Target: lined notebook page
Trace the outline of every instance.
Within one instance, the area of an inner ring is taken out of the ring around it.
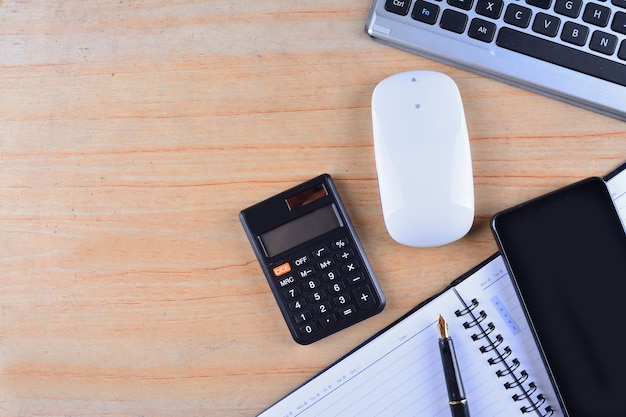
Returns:
[[[478,303],[472,311],[479,316],[483,310],[487,318],[481,322],[484,327],[491,322],[504,328],[498,328],[489,335],[494,339],[501,332],[504,340],[499,349],[508,346],[515,352],[517,341],[527,339],[527,329],[509,337],[502,330],[510,331],[490,299],[497,296],[500,306],[505,306],[512,320],[518,323],[525,322],[504,267],[501,258],[497,257],[462,282],[458,294],[455,288],[448,290],[371,341],[319,375],[260,415],[264,417],[313,416],[417,416],[448,417],[450,412],[438,345],[437,318],[442,313],[448,322],[451,335],[454,341],[472,416],[487,417],[522,415],[520,408],[525,405],[513,400],[516,391],[505,388],[504,384],[514,380],[496,375],[500,367],[489,364],[490,355],[481,351],[485,338],[473,341],[471,337],[477,330],[477,325],[466,329],[463,324],[472,320],[468,314],[457,317],[456,311],[465,309],[461,297],[468,306],[475,297]],[[547,397],[554,397],[550,391]]]
[[[438,346],[437,318],[441,313],[448,322],[473,417],[509,417],[519,415],[537,416],[548,414],[545,407],[550,406],[554,416],[562,416],[555,394],[501,257],[497,256],[455,287],[448,290],[339,361],[259,415],[263,417],[284,417],[411,416],[449,417],[450,413]],[[609,180],[609,187],[623,222],[626,217],[626,169]],[[536,412],[531,405],[541,403]],[[456,311],[468,313],[457,317]],[[488,340],[483,333],[489,333]]]

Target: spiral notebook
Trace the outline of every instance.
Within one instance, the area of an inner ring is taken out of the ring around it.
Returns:
[[[447,289],[420,304],[399,320],[373,337],[263,412],[258,417],[287,417],[410,416],[449,417],[450,411],[438,345],[437,319],[440,313],[446,318],[455,346],[472,417],[485,417],[525,415],[532,416],[563,416],[559,403],[501,255],[495,254],[471,271],[452,282]],[[607,183],[622,219],[626,224],[626,165],[607,176]]]

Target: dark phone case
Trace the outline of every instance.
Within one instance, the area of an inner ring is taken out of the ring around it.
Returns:
[[[616,399],[626,391],[626,357],[623,353],[624,347],[614,339],[622,327],[623,298],[626,293],[626,233],[604,180],[593,177],[578,182],[499,213],[492,218],[491,227],[525,311],[566,415],[581,417],[615,417],[624,415],[624,409]]]

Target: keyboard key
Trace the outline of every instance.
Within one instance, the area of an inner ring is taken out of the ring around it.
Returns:
[[[434,25],[436,22],[439,12],[440,8],[436,5],[425,1],[420,0],[416,2],[411,17],[416,20],[427,24]]]
[[[494,39],[496,31],[496,26],[494,23],[483,20],[478,18],[474,18],[471,22],[468,32],[468,35],[473,38],[484,42],[489,43]]]
[[[505,27],[498,32],[496,43],[500,47],[542,60],[576,71],[626,87],[626,65],[613,61],[582,51],[559,44]]]
[[[563,30],[561,35],[561,39],[566,42],[579,46],[585,46],[589,32],[589,28],[583,25],[582,25],[569,21],[564,24]]]
[[[512,3],[507,6],[504,18],[504,21],[509,24],[522,28],[526,28],[529,26],[532,15],[532,11],[528,8],[517,5],[517,4]]]
[[[619,12],[616,12],[612,23],[611,28],[614,31],[622,34],[626,34],[626,13],[617,11]]]
[[[471,10],[473,4],[473,0],[447,0],[447,3],[452,6],[455,7],[465,10]]]
[[[475,10],[477,14],[494,19],[498,19],[502,12],[504,4],[503,0],[478,0]]]
[[[554,11],[559,14],[569,17],[574,18],[578,17],[581,11],[582,7],[582,0],[557,0],[555,4]]]
[[[446,9],[443,13],[440,23],[440,26],[444,29],[457,33],[463,33],[467,24],[468,18],[465,14],[450,9]]]
[[[585,8],[583,15],[583,21],[601,27],[607,27],[611,13],[611,11],[608,7],[593,3],[588,3]]]
[[[614,5],[622,8],[626,8],[626,0],[612,0],[612,4]]]
[[[550,37],[556,37],[561,22],[560,19],[554,16],[543,13],[537,13],[532,29],[536,32]]]
[[[626,60],[626,40],[622,40],[620,48],[618,52],[618,57],[623,60]]]
[[[404,16],[408,14],[408,11],[412,0],[387,0],[385,4],[385,9],[390,12]]]
[[[546,10],[550,8],[551,4],[551,0],[526,0],[526,3],[532,6],[538,7]]]
[[[608,55],[612,55],[615,51],[617,47],[618,41],[617,36],[599,31],[595,31],[592,35],[591,40],[589,45],[590,49]]]

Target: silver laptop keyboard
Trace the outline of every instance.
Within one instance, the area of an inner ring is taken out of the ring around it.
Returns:
[[[487,75],[622,119],[626,120],[626,0],[440,0],[374,0],[366,28],[368,34],[386,43]]]

